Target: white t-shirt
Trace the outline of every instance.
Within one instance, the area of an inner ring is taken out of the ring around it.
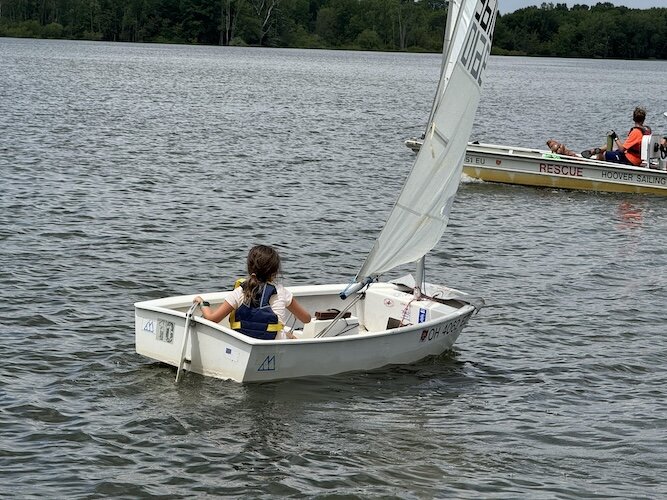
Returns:
[[[276,287],[277,293],[272,296],[269,301],[269,305],[273,311],[278,317],[279,322],[285,325],[287,316],[287,308],[291,303],[294,295],[280,284],[271,283]],[[242,304],[244,299],[243,294],[243,289],[239,286],[226,296],[225,300],[236,310]]]

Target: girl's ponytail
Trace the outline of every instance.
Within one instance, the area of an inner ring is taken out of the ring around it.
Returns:
[[[251,305],[261,285],[270,281],[280,272],[280,258],[277,252],[271,247],[264,245],[257,245],[250,249],[247,259],[247,269],[249,276],[243,284],[244,296],[244,303]]]

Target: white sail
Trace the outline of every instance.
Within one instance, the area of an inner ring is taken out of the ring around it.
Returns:
[[[397,266],[420,259],[436,245],[445,231],[461,175],[463,162],[481,92],[481,87],[490,51],[497,12],[497,0],[451,0],[448,16],[454,16],[448,20],[441,76],[425,138],[411,171],[385,225],[357,276],[357,281],[373,279]]]

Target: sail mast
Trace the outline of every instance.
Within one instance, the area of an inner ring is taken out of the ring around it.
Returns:
[[[424,275],[425,273],[425,256],[423,256],[416,262],[415,283],[413,294],[415,300],[419,300],[422,296],[422,292],[425,279]]]

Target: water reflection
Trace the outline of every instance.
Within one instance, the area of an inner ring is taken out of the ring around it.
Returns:
[[[619,219],[618,227],[621,229],[636,229],[641,227],[643,223],[643,209],[635,205],[627,200],[623,200],[617,208]]]

